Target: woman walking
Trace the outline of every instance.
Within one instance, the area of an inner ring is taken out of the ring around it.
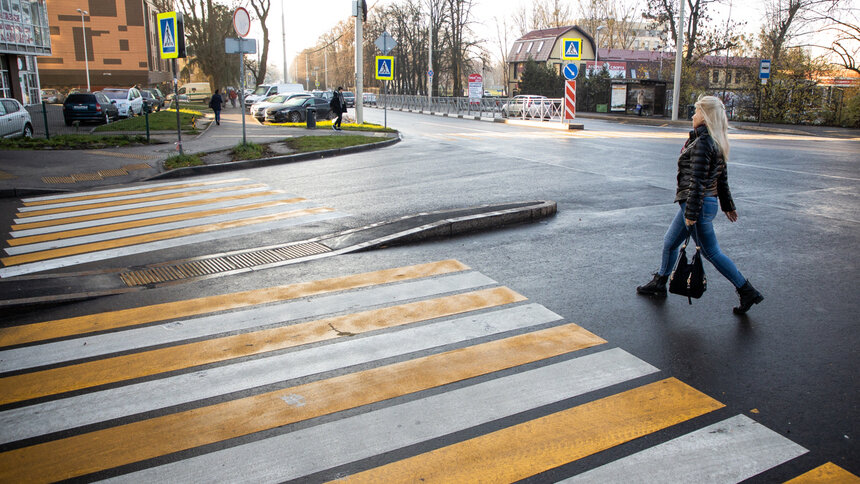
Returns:
[[[661,266],[650,282],[637,288],[638,294],[665,297],[667,280],[679,255],[679,247],[690,234],[701,249],[704,257],[725,277],[735,286],[740,298],[740,305],[733,310],[735,314],[745,314],[753,305],[763,301],[763,297],[740,272],[731,259],[722,253],[717,242],[712,222],[718,211],[718,204],[731,222],[735,222],[738,218],[728,184],[726,163],[730,152],[727,136],[728,123],[723,103],[715,96],[703,96],[695,103],[696,109],[693,119],[693,128],[678,160],[677,186],[675,200],[680,207],[664,237]]]

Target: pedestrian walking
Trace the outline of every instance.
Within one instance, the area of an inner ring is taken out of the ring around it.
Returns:
[[[219,89],[216,89],[215,93],[212,96],[209,103],[209,107],[214,110],[216,124],[220,126],[220,117],[223,101],[222,97],[219,93]]]
[[[644,92],[643,90],[639,90],[637,96],[637,107],[636,105],[637,113],[640,117],[642,114],[643,109],[644,105]]]
[[[332,124],[332,130],[341,131],[341,125],[343,114],[345,114],[347,110],[345,100],[342,93],[343,88],[339,86],[333,96],[330,102],[330,106],[333,113],[335,113],[337,117]]]
[[[675,202],[681,205],[664,237],[660,267],[650,282],[637,288],[637,294],[661,297],[667,296],[666,284],[670,273],[679,256],[679,247],[690,234],[701,250],[704,257],[725,277],[736,287],[741,303],[733,309],[735,314],[745,314],[753,305],[763,301],[763,297],[740,272],[732,260],[723,254],[718,244],[712,222],[719,206],[731,222],[738,221],[738,215],[729,189],[726,164],[730,150],[727,134],[728,123],[723,103],[715,96],[703,96],[695,104],[696,109],[692,122],[693,128],[679,156]]]
[[[237,90],[233,88],[231,88],[229,92],[229,97],[231,104],[231,105],[234,109],[236,107],[236,103],[238,96]]]

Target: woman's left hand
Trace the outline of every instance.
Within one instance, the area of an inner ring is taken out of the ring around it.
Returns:
[[[697,222],[694,220],[686,219],[685,217],[685,223],[688,227],[693,225]]]

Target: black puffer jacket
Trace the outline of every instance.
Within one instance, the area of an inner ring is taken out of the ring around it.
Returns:
[[[736,210],[733,201],[728,184],[726,162],[717,144],[711,137],[705,125],[690,132],[689,138],[684,147],[678,161],[677,188],[675,202],[686,202],[685,218],[692,220],[698,220],[702,208],[704,196],[718,196],[721,209],[725,212],[730,212]]]

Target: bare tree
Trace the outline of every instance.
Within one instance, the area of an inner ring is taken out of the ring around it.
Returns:
[[[766,11],[765,22],[762,28],[762,46],[763,54],[769,57],[776,64],[786,47],[792,46],[792,40],[796,37],[803,35],[802,31],[817,21],[821,20],[823,16],[828,16],[838,5],[841,0],[770,0],[766,5]]]
[[[599,48],[607,48],[630,49],[636,36],[635,28],[636,24],[636,19],[640,17],[638,4],[634,2],[624,2],[620,0],[583,0],[580,4],[580,19],[575,22],[594,37],[598,27],[605,27],[595,41],[600,43]]]
[[[508,65],[509,43],[510,28],[507,17],[495,17],[497,43],[499,51],[502,68],[502,75],[503,85],[507,91],[508,85],[509,75],[507,65]]]
[[[712,20],[708,12],[710,7],[722,0],[680,0],[687,2],[684,39],[686,44],[686,50],[684,54],[684,60],[689,63],[710,54],[721,51],[739,44],[741,22],[731,22],[726,24],[726,31],[721,31]],[[656,26],[668,25],[673,43],[677,42],[678,32],[676,18],[678,14],[676,0],[647,0],[647,9],[643,14],[644,18],[651,21],[651,25]]]
[[[271,0],[250,0],[250,3],[261,26],[263,32],[262,51],[257,70],[252,71],[255,77],[256,85],[263,84],[265,81],[268,63],[269,47],[270,40],[269,37],[269,30],[267,24],[267,20],[271,4]]]
[[[537,0],[533,2],[533,16],[534,22],[539,29],[544,29],[561,27],[573,24],[573,16],[571,8],[567,2],[560,0]]]
[[[860,75],[860,66],[857,62],[858,56],[860,52],[860,30],[856,17],[851,20],[841,20],[831,17],[827,17],[831,22],[825,30],[836,34],[831,46],[827,48],[840,59],[839,65]]]

